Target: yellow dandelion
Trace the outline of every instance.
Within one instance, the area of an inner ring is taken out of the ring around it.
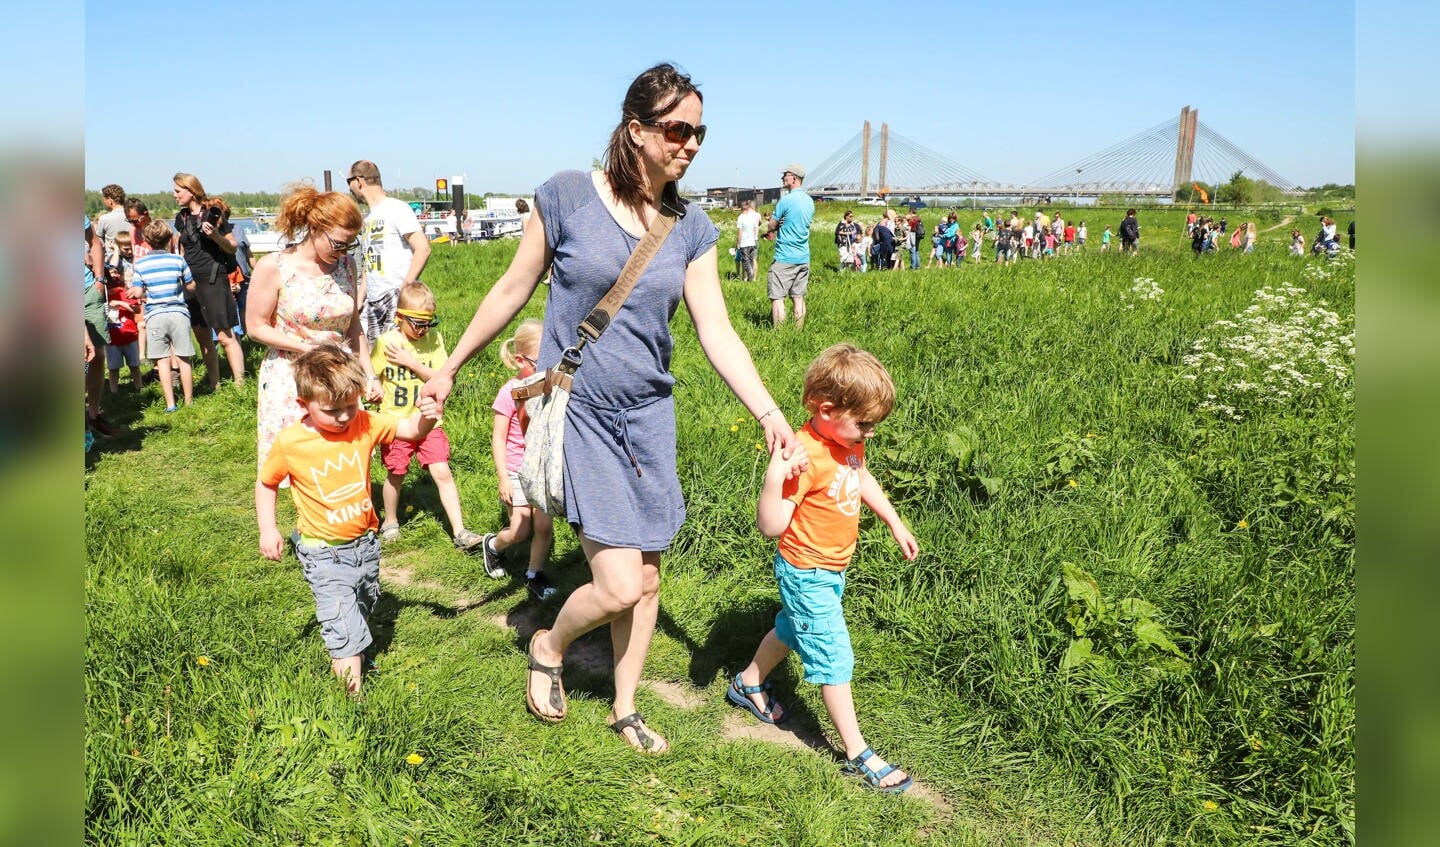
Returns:
[[[411,765],[419,765],[426,761],[424,757],[417,753],[412,753],[407,756],[405,761]]]
[[[409,514],[414,512],[414,505],[407,505],[405,509],[405,513]]]
[[[1217,803],[1214,801],[1206,800],[1203,805],[1204,809],[1208,812],[1212,812],[1217,810],[1219,808]]]
[[[1100,436],[1094,433],[1087,433],[1085,437],[1088,439],[1096,439]]]
[[[210,659],[206,656],[200,655],[196,657],[196,662],[199,666],[204,667],[210,665]]]
[[[1068,479],[1067,486],[1071,488],[1075,488],[1078,487],[1078,482],[1074,479]]]
[[[734,432],[738,431],[739,427],[738,425],[732,424],[730,427],[730,431]]]
[[[764,447],[763,443],[757,442],[754,446],[757,451],[763,451]]]
[[[1249,524],[1247,520],[1241,519],[1237,524],[1237,528],[1242,529],[1248,528]]]
[[[133,749],[130,751],[132,756],[137,758],[141,755],[139,749]]]
[[[418,688],[418,684],[412,681],[407,683],[405,687],[407,691],[412,692],[416,691]]]

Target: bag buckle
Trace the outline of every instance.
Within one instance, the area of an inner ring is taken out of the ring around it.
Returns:
[[[597,307],[578,325],[577,330],[582,337],[591,342],[596,341],[609,325],[612,317],[605,311]]]
[[[566,374],[573,374],[583,362],[583,356],[578,346],[572,346],[567,348],[562,352],[560,362],[556,365],[555,369]]]

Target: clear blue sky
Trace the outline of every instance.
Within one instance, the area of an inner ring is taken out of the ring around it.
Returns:
[[[1301,185],[1353,182],[1355,147],[1354,3],[1308,0],[1302,7],[1256,2],[1044,4],[1045,17],[1011,6],[1009,23],[997,26],[988,3],[714,3],[636,4],[548,2],[460,3],[252,1],[236,4],[87,3],[85,10],[85,186],[117,182],[132,191],[168,191],[174,171],[195,172],[210,191],[268,190],[367,158],[378,162],[388,187],[432,186],[435,177],[465,173],[468,191],[528,192],[557,169],[586,167],[601,153],[630,79],[656,61],[674,61],[693,75],[705,96],[708,140],[684,181],[689,187],[777,184],[780,168],[793,160],[814,168],[857,134],[866,118],[997,180],[1021,182],[1047,174],[1195,107],[1203,122],[1267,165]]]

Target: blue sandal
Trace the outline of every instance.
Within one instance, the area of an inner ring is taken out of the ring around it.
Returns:
[[[846,760],[842,767],[842,772],[862,778],[867,788],[885,793],[897,794],[908,790],[913,784],[913,780],[908,774],[901,782],[888,786],[880,785],[883,779],[898,768],[895,764],[890,764],[877,772],[866,763],[877,754],[869,746],[863,752],[852,759]]]
[[[744,708],[751,712],[757,719],[764,723],[773,725],[778,722],[772,715],[778,703],[769,693],[771,686],[769,682],[764,682],[760,685],[754,686],[747,686],[743,684],[740,672],[733,677],[732,684],[727,690],[726,699],[733,704]],[[765,692],[766,705],[763,710],[754,703],[748,695]],[[783,721],[788,715],[787,711],[779,720]]]

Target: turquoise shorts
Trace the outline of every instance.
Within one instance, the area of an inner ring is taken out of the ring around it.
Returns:
[[[801,569],[792,565],[777,553],[774,559],[774,569],[782,606],[775,620],[776,636],[787,646],[800,655],[805,668],[804,681],[824,685],[841,685],[851,682],[854,666],[854,655],[841,603],[846,580],[846,573],[819,569]]]

